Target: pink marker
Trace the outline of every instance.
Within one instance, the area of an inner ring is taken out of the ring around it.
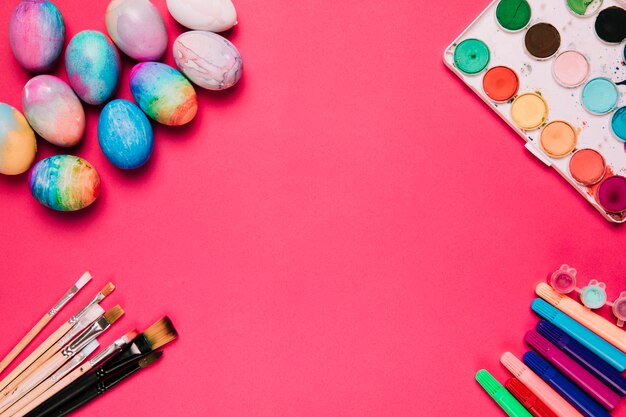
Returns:
[[[510,352],[505,352],[501,357],[500,361],[509,371],[513,376],[517,378],[546,405],[558,416],[563,417],[583,417],[576,409],[565,400],[549,386],[538,376],[521,361]]]

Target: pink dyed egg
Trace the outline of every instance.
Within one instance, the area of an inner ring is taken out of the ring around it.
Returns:
[[[43,72],[51,68],[62,52],[65,39],[65,27],[63,18],[58,8],[51,2],[47,0],[23,0],[16,6],[10,19],[9,27],[10,45],[16,60],[26,69],[33,72]]]
[[[82,138],[85,127],[85,115],[83,107],[80,101],[69,85],[59,78],[51,75],[40,75],[31,79],[25,86],[22,93],[22,103],[25,115],[30,125],[42,138],[55,145],[65,147],[76,145]]]
[[[148,0],[111,0],[106,12],[106,25],[108,33],[119,49],[132,58],[142,61],[154,61],[159,59],[167,49],[168,38],[166,28],[162,17],[154,5]]]
[[[242,59],[236,47],[225,38],[215,33],[203,31],[191,31],[181,34],[176,40],[173,47],[173,54],[177,65],[184,74],[195,84],[203,88],[211,90],[220,90],[230,88],[238,82],[242,74],[243,66]]]

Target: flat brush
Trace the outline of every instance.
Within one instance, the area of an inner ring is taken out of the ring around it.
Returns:
[[[77,329],[76,331],[81,331],[98,317],[104,313],[104,310],[100,308],[101,313],[97,314],[87,323],[83,319],[87,314],[96,305],[111,293],[116,288],[112,283],[108,283],[98,294],[77,313],[61,326],[51,335],[34,351],[7,376],[0,383],[0,396],[3,396],[5,388],[58,341],[65,335]],[[74,333],[70,338],[71,339],[78,333]]]
[[[15,390],[11,391],[5,399],[0,402],[0,411],[3,411],[47,378],[88,344],[106,330],[125,313],[119,305],[112,308],[74,339],[66,346],[40,367],[36,369],[34,373],[20,384]]]
[[[100,305],[96,304],[88,308],[73,326],[68,325],[69,321],[62,326],[70,329],[62,337],[55,341],[54,340],[50,346],[49,341],[53,341],[52,337],[44,343],[14,370],[6,379],[13,378],[0,392],[0,402],[19,384],[40,366],[57,352],[71,340],[81,333],[99,317],[106,313]],[[41,353],[37,352],[41,350]]]
[[[23,397],[2,413],[0,413],[0,416],[5,417],[11,416],[16,412],[45,391],[83,362],[88,356],[96,350],[99,345],[97,340],[93,340],[77,354],[50,377],[36,388]]]
[[[124,368],[118,372],[108,376],[99,383],[90,385],[86,390],[82,390],[82,394],[63,404],[61,408],[55,410],[48,416],[62,417],[74,411],[88,403],[99,396],[103,394],[113,387],[131,376],[137,372],[142,370],[153,364],[160,359],[163,354],[160,350],[136,359],[134,363]]]
[[[87,373],[93,368],[110,357],[112,355],[118,352],[137,336],[137,330],[132,330],[123,336],[114,341],[113,343],[96,355],[90,360],[61,379],[45,390],[35,394],[43,384],[40,385],[7,410],[7,417],[22,417],[33,410],[73,382]],[[10,409],[22,402],[22,406],[16,407],[13,411]],[[5,417],[4,413],[0,416]]]
[[[77,294],[79,290],[91,280],[91,275],[89,272],[85,272],[78,280],[63,296],[38,322],[18,343],[6,356],[0,363],[0,373],[18,356],[43,329],[58,312]]]
[[[90,375],[95,374],[99,376],[111,375],[131,362],[136,359],[171,342],[177,337],[177,333],[170,319],[166,316],[161,319],[148,328],[141,334],[137,336],[123,349],[100,367],[94,371]],[[64,402],[81,394],[84,387],[80,378],[68,385],[56,394],[45,401],[31,413],[27,416],[45,416],[49,410],[56,409]]]

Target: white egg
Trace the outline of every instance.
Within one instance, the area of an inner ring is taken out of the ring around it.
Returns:
[[[172,17],[182,25],[188,28],[198,30],[204,30],[214,32],[221,32],[229,29],[237,23],[237,16],[235,8],[231,0],[167,0],[167,6]]]

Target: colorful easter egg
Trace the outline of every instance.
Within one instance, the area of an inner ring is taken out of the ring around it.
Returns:
[[[70,85],[79,97],[88,104],[97,105],[104,103],[111,97],[114,92],[118,82],[120,70],[120,58],[117,50],[110,39],[99,31],[87,30],[78,33],[71,40],[67,48],[65,58],[66,68]]]
[[[173,46],[173,54],[177,65],[184,74],[195,84],[203,88],[211,90],[220,90],[230,88],[238,82],[242,75],[243,63],[240,54],[234,45],[225,38],[215,33],[203,31],[191,31],[182,34],[177,38]]]
[[[132,58],[143,61],[151,61],[158,60],[163,54],[167,48],[168,38],[164,21],[156,7],[148,0],[111,0],[106,12],[106,25],[108,33],[120,50]]]
[[[76,145],[82,138],[85,128],[85,115],[82,104],[69,85],[59,78],[51,75],[40,75],[31,79],[25,86],[22,92],[22,104],[25,115],[32,128],[42,137],[49,142],[58,146],[66,147]]]
[[[4,103],[0,103],[0,174],[11,175],[15,175],[20,174],[28,170],[34,160],[37,149],[35,135],[24,116],[16,109],[9,105]]]
[[[32,195],[43,205],[58,211],[75,211],[88,206],[96,200],[100,192],[100,178],[94,167],[87,161],[79,157],[71,155],[57,155],[40,160],[32,169],[29,182]]]
[[[146,115],[132,102],[121,99],[117,99],[110,102],[104,107],[100,115],[98,125],[98,138],[101,149],[109,161],[116,166],[123,169],[132,169],[137,168],[145,164],[152,154],[154,141],[152,127]]]
[[[65,26],[63,18],[58,8],[51,2],[47,0],[23,0],[15,8],[9,22],[9,29],[10,45],[16,59],[22,67],[33,72],[43,72],[51,68],[59,57],[62,51],[65,39]]]
[[[195,90],[188,80],[177,70],[167,65],[156,62],[138,63],[131,71],[130,80],[131,91],[135,99],[143,111],[154,120],[165,125],[176,126],[186,124],[194,118],[197,112],[197,98]]]
[[[167,0],[167,7],[172,17],[182,25],[190,29],[211,31],[212,32],[221,32],[229,29],[237,23],[237,16],[235,8],[231,0]]]

